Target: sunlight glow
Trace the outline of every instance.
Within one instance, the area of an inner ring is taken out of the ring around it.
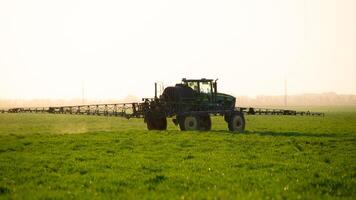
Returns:
[[[43,98],[57,98],[64,99],[81,97],[83,82],[86,98],[102,99],[111,98],[123,98],[129,95],[144,97],[153,97],[154,82],[161,81],[168,85],[172,85],[184,78],[219,78],[219,89],[227,93],[252,96],[260,94],[276,95],[284,93],[284,80],[288,79],[288,93],[292,94],[330,92],[356,94],[356,49],[356,3],[352,0],[277,0],[265,1],[261,0],[243,1],[140,1],[106,1],[71,0],[59,1],[37,0],[29,1],[0,1],[0,98],[18,98],[22,99]]]

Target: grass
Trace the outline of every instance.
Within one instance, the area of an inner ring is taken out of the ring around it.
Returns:
[[[233,134],[227,131],[227,125],[221,117],[213,117],[213,130],[208,132],[181,132],[171,122],[167,131],[147,131],[144,123],[139,119],[125,119],[110,117],[39,114],[0,114],[0,199],[71,199],[115,198],[134,199],[348,199],[356,199],[356,107],[329,108],[321,107],[327,112],[325,117],[259,116],[248,116],[246,132],[242,134]]]

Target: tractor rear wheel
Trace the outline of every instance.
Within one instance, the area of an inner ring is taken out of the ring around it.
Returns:
[[[245,128],[245,119],[243,113],[237,112],[233,114],[229,117],[228,127],[230,131],[235,132],[243,132]]]
[[[209,115],[204,115],[200,117],[199,120],[199,129],[203,131],[207,131],[211,130],[211,119]]]
[[[164,117],[160,118],[158,118],[157,121],[157,130],[166,130],[167,128],[167,119]]]
[[[164,117],[150,117],[146,119],[147,126],[148,130],[166,130],[167,128],[167,119]]]
[[[152,119],[147,119],[146,121],[147,129],[150,130],[155,130],[155,127],[153,123]]]
[[[194,116],[184,116],[180,117],[179,124],[181,130],[183,131],[188,130],[186,131],[191,131],[198,130],[199,126],[198,119],[198,117],[193,115]]]

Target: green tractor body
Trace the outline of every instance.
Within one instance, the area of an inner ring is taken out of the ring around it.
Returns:
[[[199,111],[215,109],[234,109],[236,100],[236,98],[230,95],[217,92],[217,82],[210,79],[192,79],[188,80],[183,78],[182,83],[177,84],[173,87],[169,87],[165,88],[165,89],[160,97],[160,101],[177,106],[177,104],[182,111]]]

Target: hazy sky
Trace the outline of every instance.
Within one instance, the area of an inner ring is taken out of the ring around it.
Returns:
[[[84,83],[85,97],[98,99],[115,98],[122,98],[128,95],[151,97],[154,91],[154,82],[160,81],[170,86],[184,78],[219,78],[219,90],[237,95],[284,94],[284,78],[288,80],[288,94],[329,92],[348,93],[356,94],[356,0],[269,0],[195,1],[191,0],[167,1],[132,0],[128,1],[52,0],[0,0],[0,98],[80,98],[82,85]]]

